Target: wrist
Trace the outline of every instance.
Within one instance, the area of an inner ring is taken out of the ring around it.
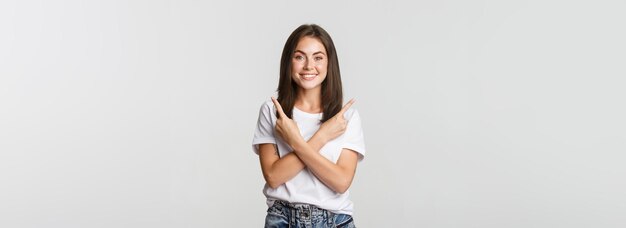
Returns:
[[[296,138],[290,143],[292,148],[294,149],[299,148],[304,144],[306,144],[306,142],[301,136]]]
[[[326,134],[321,133],[320,131],[319,131],[315,133],[311,139],[314,140],[316,140],[322,144],[326,144],[329,140]]]
[[[303,145],[304,144],[299,141],[297,141],[293,143],[294,144],[290,146],[292,147],[294,153],[297,154],[299,154],[300,151],[302,151]]]

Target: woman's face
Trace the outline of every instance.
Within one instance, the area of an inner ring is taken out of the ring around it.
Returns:
[[[307,36],[300,39],[292,56],[291,78],[301,88],[307,90],[321,88],[321,84],[325,80],[327,73],[328,59],[325,47],[317,38]]]

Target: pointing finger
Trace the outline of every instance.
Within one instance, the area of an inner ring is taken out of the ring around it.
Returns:
[[[354,97],[353,99],[350,100],[340,111],[341,114],[345,113],[353,104],[355,101]]]
[[[277,100],[276,98],[272,97],[271,98],[272,100],[275,106],[275,107],[279,114],[281,118],[284,117],[286,117],[286,115],[283,110],[281,105],[280,104]]]

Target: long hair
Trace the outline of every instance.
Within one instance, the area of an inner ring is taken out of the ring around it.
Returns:
[[[300,39],[304,37],[313,37],[319,39],[326,49],[328,61],[326,78],[321,85],[321,102],[323,111],[322,122],[324,122],[336,115],[341,110],[343,102],[342,85],[340,74],[340,70],[336,50],[333,42],[330,36],[324,29],[317,25],[313,24],[304,24],[294,30],[287,40],[283,49],[280,65],[280,76],[277,90],[278,94],[277,99],[283,108],[284,112],[289,118],[293,118],[292,114],[297,94],[298,85],[291,78],[292,58],[296,47]]]

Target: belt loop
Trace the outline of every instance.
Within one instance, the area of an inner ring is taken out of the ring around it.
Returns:
[[[296,221],[295,220],[296,216],[295,211],[293,208],[286,207],[289,208],[290,214],[291,214],[289,223],[289,227],[287,228],[291,228],[292,226],[293,223],[294,225],[295,226],[294,222],[295,223]]]

